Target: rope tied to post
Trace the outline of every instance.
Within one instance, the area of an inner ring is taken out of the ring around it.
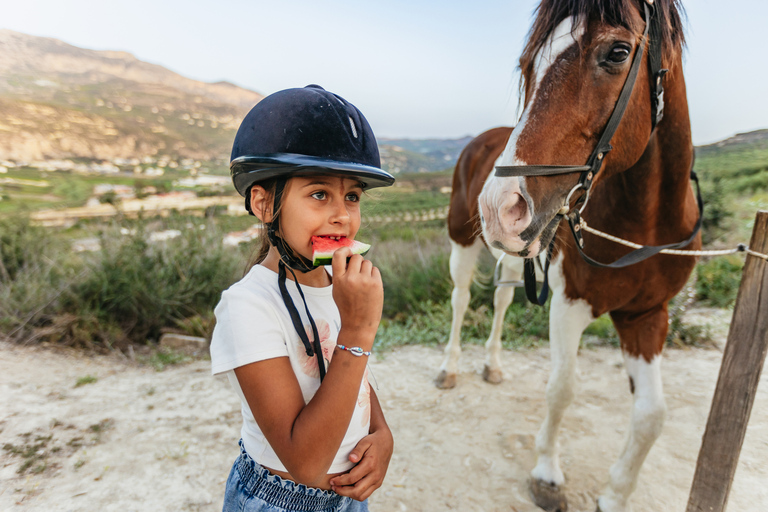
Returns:
[[[768,261],[768,254],[763,254],[750,249],[746,244],[740,243],[736,248],[719,250],[695,250],[673,249],[664,249],[659,252],[663,254],[689,256],[719,256],[743,252],[762,259]],[[588,226],[583,217],[581,217],[579,224],[583,230],[600,237],[620,244],[634,249],[638,249],[644,247],[642,245],[623,239]]]
[[[696,257],[703,256],[721,256],[739,253],[744,253],[764,260],[768,262],[768,255],[751,249],[747,244],[739,243],[736,247],[731,249],[707,250],[664,249],[658,252],[662,254],[686,256]],[[580,217],[578,224],[579,228],[594,235],[634,249],[641,249],[643,245],[632,242],[596,229],[588,226],[583,217]],[[494,269],[493,280],[493,286],[523,286],[525,281],[519,280],[501,280],[501,269],[502,261],[506,255],[504,252],[498,259]]]

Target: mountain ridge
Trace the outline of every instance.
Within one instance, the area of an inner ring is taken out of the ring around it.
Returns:
[[[0,109],[4,114],[0,119],[0,160],[31,161],[68,158],[98,160],[113,160],[117,158],[148,157],[190,158],[210,161],[227,160],[234,133],[248,110],[264,96],[225,81],[209,83],[190,79],[156,64],[147,63],[124,51],[98,51],[79,48],[53,38],[37,37],[3,29],[0,33]]]
[[[226,168],[233,138],[243,116],[265,96],[226,81],[202,82],[185,77],[160,65],[142,61],[129,52],[114,50],[91,50],[77,47],[53,38],[28,35],[0,28],[0,134],[0,161],[26,162],[65,159],[105,160],[147,158],[158,160],[194,159],[215,162]],[[451,139],[436,139],[379,138],[382,167],[394,174],[434,172],[453,167],[460,153],[473,136]],[[736,135],[708,145],[696,146],[699,153],[738,151],[744,144],[768,149],[768,129]]]
[[[183,76],[160,65],[142,61],[127,51],[103,50],[90,50],[74,46],[54,38],[33,36],[0,28],[0,76],[16,75],[26,72],[32,72],[44,75],[49,74],[83,75],[91,81],[110,76],[141,83],[170,84],[174,87],[187,93],[203,95],[215,101],[224,101],[248,109],[265,96],[226,81],[206,82],[197,81]]]

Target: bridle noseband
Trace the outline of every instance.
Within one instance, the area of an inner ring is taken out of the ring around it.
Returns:
[[[587,204],[593,182],[600,171],[605,157],[613,148],[610,143],[623,117],[636,82],[649,33],[651,35],[648,60],[651,96],[651,135],[663,117],[664,101],[663,77],[669,69],[661,69],[661,21],[653,4],[654,0],[646,0],[644,4],[645,28],[631,65],[630,70],[613,111],[599,140],[587,161],[586,165],[525,165],[497,166],[495,175],[499,177],[546,176],[580,173],[579,181],[569,192],[563,205],[555,217],[559,221],[567,217],[579,252],[584,260],[591,265],[606,268],[621,268],[649,258],[664,249],[672,249],[686,246],[691,243],[701,228],[703,208],[697,176],[691,169],[691,179],[696,182],[699,218],[691,236],[682,242],[660,246],[645,246],[629,253],[611,264],[600,263],[583,253],[584,242],[581,231],[581,214]],[[528,257],[524,261],[525,290],[528,299],[535,304],[544,305],[549,293],[547,274],[555,242],[554,236],[547,249],[545,265],[542,269],[545,277],[541,292],[537,297],[534,260]],[[580,189],[584,193],[576,199],[577,210],[571,208],[571,198]]]

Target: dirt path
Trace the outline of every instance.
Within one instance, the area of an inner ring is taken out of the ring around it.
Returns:
[[[235,455],[240,422],[238,402],[225,380],[210,377],[208,361],[199,361],[158,371],[111,357],[89,357],[72,352],[0,344],[0,483],[0,511],[135,511],[220,510],[225,479]],[[526,480],[534,462],[534,437],[544,413],[544,391],[549,365],[547,349],[502,353],[506,381],[497,387],[486,384],[480,377],[484,353],[478,346],[465,349],[458,388],[440,392],[431,384],[442,356],[438,348],[404,347],[382,355],[371,364],[382,403],[396,438],[396,450],[384,485],[371,500],[372,512],[461,510],[537,512],[527,494]],[[719,350],[667,350],[663,371],[669,415],[661,437],[649,455],[633,499],[635,511],[684,511],[721,358]],[[572,511],[594,511],[594,500],[607,478],[607,470],[621,449],[629,417],[630,397],[619,351],[600,346],[581,350],[578,395],[564,422],[561,443]],[[768,384],[763,376],[730,498],[729,510],[763,510],[768,500]],[[98,380],[75,387],[76,383],[89,375]],[[25,460],[30,466],[23,474],[16,473]]]

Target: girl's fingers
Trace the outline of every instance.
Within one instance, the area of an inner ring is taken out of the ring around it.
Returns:
[[[379,488],[382,482],[381,482],[376,479],[371,475],[367,475],[364,479],[360,480],[354,487],[355,491],[352,497],[359,501],[363,501],[369,497],[375,490]]]
[[[357,499],[360,501],[363,501],[370,497],[374,491],[380,487],[382,482],[380,482],[374,485],[368,485],[368,486]]]
[[[371,472],[373,468],[367,468],[364,460],[348,472],[333,478],[330,482],[332,486],[350,486],[355,485],[360,480],[364,478],[367,474]]]
[[[347,273],[355,274],[360,273],[361,264],[364,261],[362,256],[358,255],[351,255],[347,263]],[[352,252],[347,248],[345,248],[350,254]]]
[[[372,445],[369,439],[370,434],[359,441],[355,447],[350,453],[349,458],[350,461],[356,464],[360,462],[364,458],[365,454]]]
[[[334,252],[332,258],[332,263],[333,275],[341,277],[347,272],[347,259],[351,254],[351,250],[347,247],[342,247]]]
[[[340,486],[333,486],[332,490],[338,494],[352,498],[359,501],[362,501],[368,498],[381,484],[375,478],[370,475],[367,475],[358,481],[354,485]]]
[[[333,488],[341,487],[352,486],[362,477],[360,476],[355,476],[354,472],[356,468],[352,468],[354,469],[349,472],[339,476],[332,479],[330,483]]]
[[[366,276],[371,276],[372,274],[372,269],[374,268],[372,262],[369,260],[364,260],[361,265],[361,273]]]

